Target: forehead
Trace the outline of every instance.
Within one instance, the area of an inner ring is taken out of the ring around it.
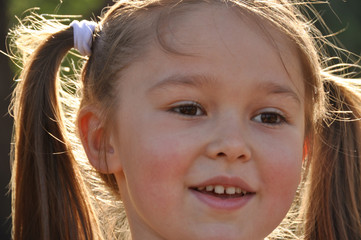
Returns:
[[[150,44],[145,54],[141,60],[145,65],[153,66],[153,70],[163,71],[164,75],[169,71],[181,65],[187,66],[189,70],[197,72],[200,69],[192,69],[193,62],[189,60],[191,56],[193,61],[198,57],[209,60],[210,65],[213,71],[214,66],[222,66],[224,71],[232,71],[232,67],[239,68],[243,68],[245,71],[251,67],[270,73],[272,79],[272,73],[278,71],[282,71],[293,84],[294,89],[303,97],[304,87],[303,81],[302,66],[298,52],[295,46],[287,37],[266,21],[236,8],[218,4],[192,4],[171,12],[165,17],[161,18],[158,28],[158,36],[152,44]],[[176,63],[172,65],[170,59],[177,59]],[[167,61],[167,64],[162,63],[157,67],[157,62]]]

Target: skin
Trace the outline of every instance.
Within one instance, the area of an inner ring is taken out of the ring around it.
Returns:
[[[109,166],[119,166],[110,169],[116,178],[129,221],[133,239],[208,239],[263,239],[282,221],[291,204],[300,179],[304,138],[304,89],[302,72],[296,49],[287,38],[266,23],[260,29],[252,17],[240,16],[226,7],[201,5],[196,11],[190,11],[169,21],[168,29],[163,32],[165,41],[178,51],[189,55],[168,53],[154,40],[144,56],[123,71],[119,86],[118,110],[115,114],[116,120],[110,139],[111,150],[108,155]],[[243,205],[234,209],[212,207],[197,198],[191,188],[199,186],[206,181],[218,176],[241,179],[254,194]]]

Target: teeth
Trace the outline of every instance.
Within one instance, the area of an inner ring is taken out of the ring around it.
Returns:
[[[235,187],[227,187],[226,189],[226,193],[229,194],[235,194],[236,190]]]
[[[196,188],[200,191],[204,191],[204,190],[208,192],[213,192],[217,194],[226,194],[230,195],[237,194],[246,195],[247,193],[247,192],[237,187],[225,187],[221,185],[217,185],[213,186],[214,185],[209,185],[204,187],[204,186]]]
[[[211,185],[207,186],[206,187],[206,191],[210,191],[209,192],[214,190],[214,187]]]
[[[214,191],[215,193],[220,194],[224,194],[225,187],[224,189],[224,187],[220,185],[216,185]]]

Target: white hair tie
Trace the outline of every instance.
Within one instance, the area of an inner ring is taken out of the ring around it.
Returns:
[[[89,56],[91,53],[91,49],[92,43],[93,33],[97,24],[96,22],[83,20],[79,22],[80,21],[74,20],[70,25],[70,27],[73,27],[74,41],[74,48],[79,51],[79,53],[83,55],[84,56]]]

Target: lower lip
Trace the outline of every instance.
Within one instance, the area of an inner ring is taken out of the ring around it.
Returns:
[[[241,197],[235,198],[220,198],[215,196],[202,193],[195,190],[191,190],[191,191],[199,200],[207,205],[212,208],[220,210],[236,210],[241,208],[247,204],[254,196],[256,194],[249,194]]]

